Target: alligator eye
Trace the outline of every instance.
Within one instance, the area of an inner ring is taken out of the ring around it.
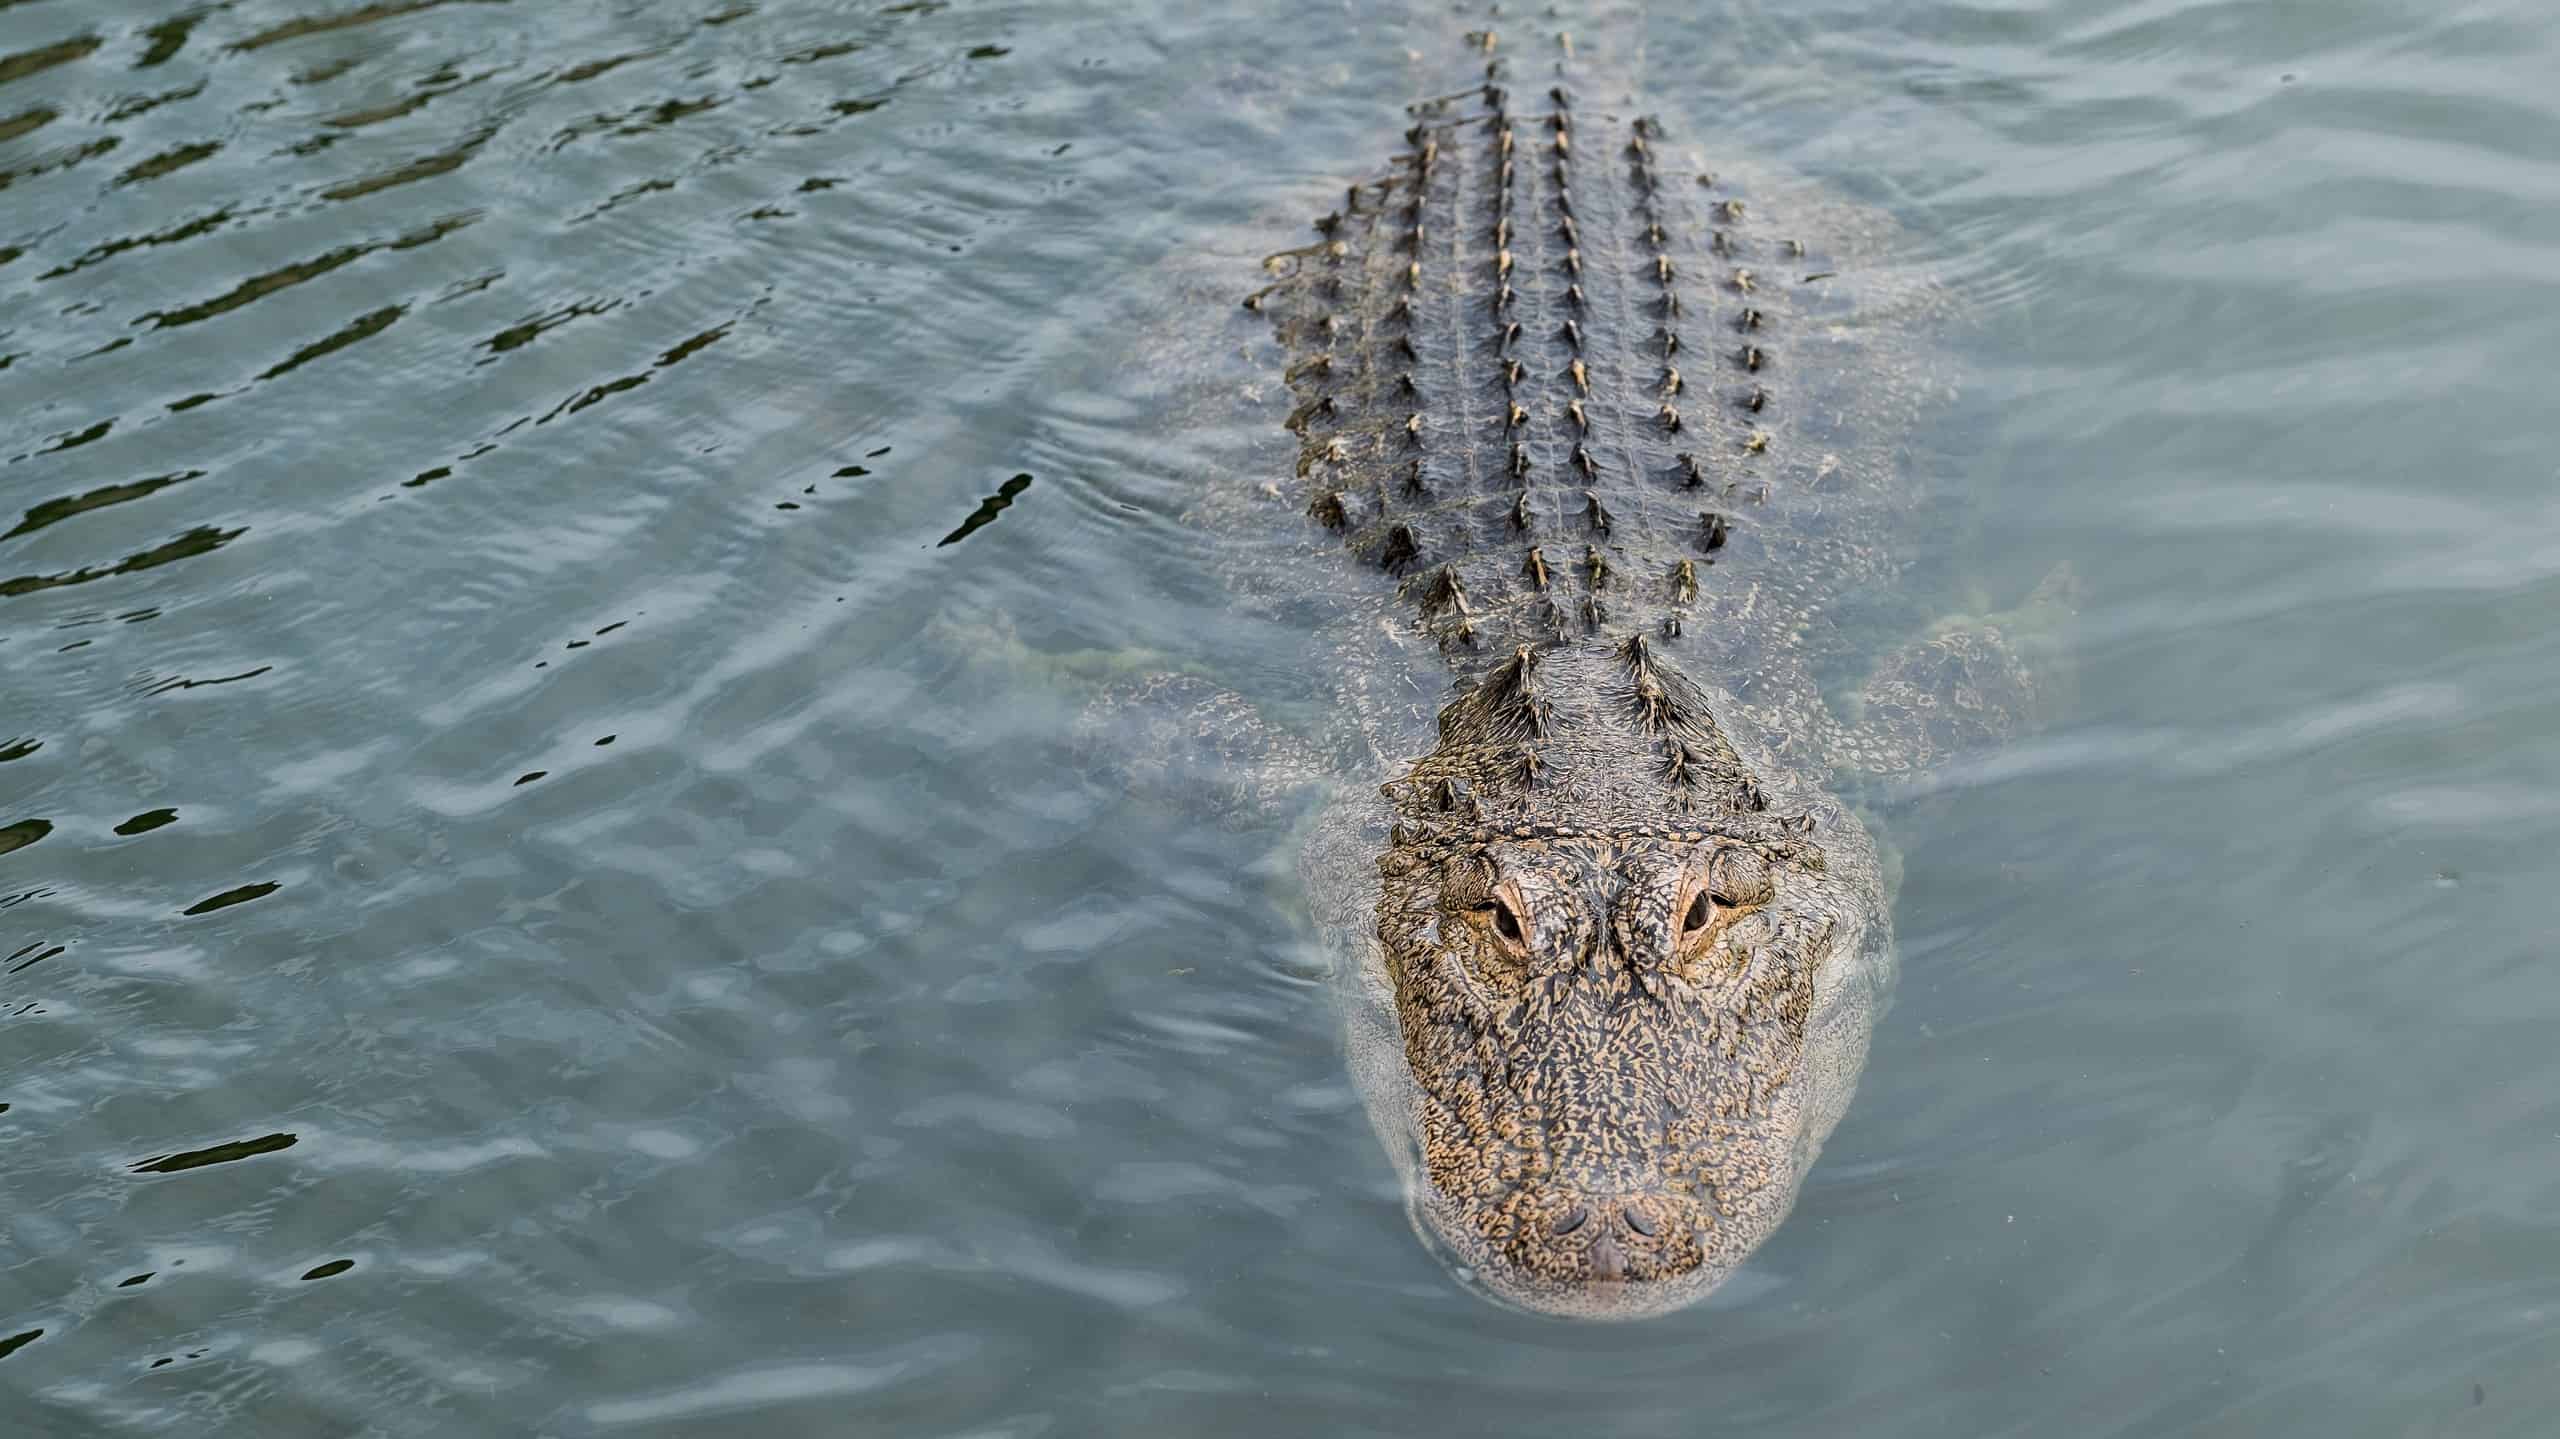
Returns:
[[[1693,934],[1704,928],[1712,917],[1712,903],[1709,893],[1702,890],[1695,897],[1682,922],[1682,933]]]

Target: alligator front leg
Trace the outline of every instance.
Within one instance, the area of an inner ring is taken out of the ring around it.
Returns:
[[[1090,769],[1144,802],[1237,829],[1287,820],[1327,778],[1328,770],[1315,746],[1272,723],[1258,707],[1235,692],[1197,674],[1161,671],[1112,682],[1087,704],[1075,728],[1076,750]]]
[[[1835,768],[1870,774],[1910,773],[1944,761],[1951,755],[2035,733],[2065,708],[2075,688],[2069,637],[2081,587],[2067,564],[2054,569],[2025,601],[2010,611],[1948,617],[1883,660],[1846,706],[1828,747]]]
[[[968,657],[971,668],[996,679],[1020,700],[1073,717],[1064,727],[1066,759],[1099,786],[1163,810],[1237,829],[1289,820],[1300,797],[1327,774],[1314,745],[1270,719],[1268,711],[1213,678],[1211,667],[1137,646],[1045,650],[1025,642],[1010,614],[943,614],[927,623],[927,641],[936,649]]]

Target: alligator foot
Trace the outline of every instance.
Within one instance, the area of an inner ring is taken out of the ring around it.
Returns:
[[[1845,770],[1884,774],[1923,769],[1956,753],[2033,733],[2062,713],[2077,687],[2069,639],[2082,586],[2066,563],[2055,567],[2021,604],[2010,610],[1945,618],[1877,665],[1855,698],[1832,745],[1834,765]]]
[[[946,609],[927,620],[924,633],[925,644],[933,650],[967,657],[974,664],[991,666],[1017,677],[1071,691],[1086,691],[1175,666],[1172,658],[1162,652],[1138,647],[1041,650],[1022,640],[1013,615],[1000,611],[963,615]]]
[[[1313,745],[1270,724],[1255,706],[1236,693],[1196,674],[1162,671],[1110,682],[1085,708],[1075,727],[1076,750],[1088,766],[1140,801],[1240,830],[1282,819],[1323,782],[1327,770]]]
[[[927,644],[1002,675],[1008,687],[1076,716],[1068,730],[1070,760],[1099,786],[1165,811],[1239,830],[1286,820],[1298,796],[1319,783],[1326,772],[1313,745],[1270,722],[1257,706],[1211,677],[1210,668],[1137,646],[1045,650],[1023,640],[1010,614],[961,615],[945,612],[927,623]]]

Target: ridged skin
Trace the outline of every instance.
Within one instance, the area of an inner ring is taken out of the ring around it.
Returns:
[[[1299,449],[1293,501],[1373,582],[1312,581],[1351,615],[1340,696],[1355,769],[1379,769],[1339,795],[1301,861],[1320,924],[1346,963],[1352,1067],[1382,1137],[1408,1180],[1418,1229],[1490,1297],[1549,1313],[1604,1319],[1658,1314],[1708,1293],[1777,1227],[1851,1092],[1892,966],[1883,888],[1868,835],[1823,789],[1834,763],[1860,760],[1862,738],[1833,719],[1811,677],[1833,592],[1890,575],[1894,450],[1926,391],[1888,325],[1863,324],[1877,296],[1840,283],[1820,239],[1768,226],[1739,189],[1673,157],[1663,125],[1582,97],[1571,65],[1523,85],[1495,60],[1477,92],[1419,106],[1403,152],[1317,224],[1317,243],[1270,261],[1275,280],[1252,298],[1284,345]],[[1403,719],[1432,692],[1451,693],[1426,736]]]
[[[1694,210],[1654,151],[1660,128],[1645,119],[1577,118],[1570,89],[1559,82],[1526,104],[1495,82],[1469,103],[1431,107],[1386,181],[1352,189],[1350,209],[1319,224],[1325,240],[1291,259],[1301,272],[1268,305],[1290,351],[1310,515],[1343,532],[1350,552],[1399,577],[1418,617],[1453,647],[1499,653],[1516,644],[1672,623],[1693,608],[1703,573],[1750,530],[1745,513],[1765,481],[1783,332],[1794,318],[1793,297],[1733,256],[1746,201],[1713,200],[1707,246],[1693,244]]]

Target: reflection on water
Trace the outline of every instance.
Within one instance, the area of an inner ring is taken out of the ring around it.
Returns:
[[[2541,380],[2557,358],[2536,300],[2560,270],[2551,18],[2535,5],[1831,4],[1655,14],[1644,31],[1652,99],[1683,134],[1808,172],[1900,216],[1961,305],[1974,392],[1917,477],[1964,502],[1919,610],[2013,598],[2065,559],[2087,579],[2075,712],[2046,734],[1872,801],[1900,859],[1904,983],[1854,1107],[1786,1230],[1701,1312],[1600,1333],[1491,1310],[1455,1289],[1419,1247],[1345,1077],[1280,831],[1201,826],[1112,792],[1068,746],[1081,660],[1192,665],[1288,713],[1325,660],[1222,605],[1220,548],[1180,521],[1209,457],[1273,452],[1266,435],[1190,435],[1161,405],[1166,356],[1139,322],[1180,274],[1236,277],[1394,148],[1404,98],[1445,90],[1446,17],[1012,3],[0,0],[0,1378],[24,1434],[1547,1432],[1560,1415],[1606,1433],[2538,1434],[2554,1394],[2553,1008],[2542,904],[2560,809],[2547,608],[2560,568]],[[1182,331],[1249,344],[1241,310]]]

